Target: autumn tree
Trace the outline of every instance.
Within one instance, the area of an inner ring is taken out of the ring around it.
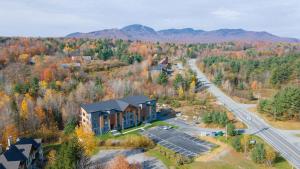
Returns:
[[[30,58],[31,57],[27,54],[23,54],[19,55],[19,60],[24,63],[28,63]]]
[[[267,146],[266,145],[265,152],[265,157],[267,165],[271,166],[277,157],[277,155],[276,151],[274,151],[271,147]]]
[[[97,145],[97,143],[95,139],[93,131],[86,129],[85,130],[83,126],[78,126],[80,127],[76,127],[75,130],[76,136],[78,137],[79,141],[82,145],[84,149],[86,154],[89,155],[90,155],[94,152]]]
[[[189,91],[190,96],[193,98],[194,98],[196,87],[196,81],[194,80],[192,80],[190,84]]]
[[[248,153],[246,152],[249,151],[250,145],[249,141],[250,143],[250,136],[246,134],[244,135],[243,136],[241,140],[241,144],[243,145],[244,153]]]
[[[183,87],[181,86],[177,89],[178,95],[180,98],[183,98],[185,94],[184,93]]]
[[[15,125],[13,124],[9,124],[4,127],[4,130],[3,134],[2,139],[1,141],[3,146],[6,147],[8,143],[8,138],[11,136],[13,140],[16,140],[18,138],[19,134],[19,133]]]
[[[124,156],[120,155],[119,155],[117,156],[113,159],[113,160],[109,162],[109,167],[107,168],[112,169],[131,169],[130,165]]]
[[[47,82],[49,82],[53,80],[53,72],[50,68],[46,68],[46,70],[45,68],[42,74],[42,79],[46,81]]]

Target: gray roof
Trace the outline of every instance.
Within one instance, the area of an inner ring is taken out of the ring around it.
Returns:
[[[31,150],[32,148],[32,144],[18,144],[20,145],[15,145],[22,153],[27,159],[30,155]]]
[[[147,101],[151,101],[154,99],[149,99],[149,98],[143,95],[138,95],[140,96],[129,96],[122,99],[121,100],[135,106],[139,106],[139,104],[149,102]]]
[[[40,147],[41,143],[41,139],[24,138],[20,138],[16,143],[16,144],[11,145],[8,150],[7,150],[1,155],[0,156],[0,169],[14,169],[19,168],[20,163],[23,162],[24,162],[29,158],[32,148],[34,148],[36,149]]]
[[[165,67],[166,69],[166,65],[161,64],[157,64],[159,65],[153,66],[152,65],[151,70],[155,70],[158,71],[156,70],[160,71],[164,69]]]
[[[137,107],[142,103],[145,103],[152,100],[143,95],[138,95],[140,96],[130,96],[120,99],[113,100],[109,100],[101,102],[89,104],[84,104],[80,106],[88,113],[98,112],[113,111],[111,110],[119,111],[123,111],[130,105]]]

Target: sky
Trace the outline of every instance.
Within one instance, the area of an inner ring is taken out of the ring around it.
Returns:
[[[70,33],[77,32],[87,32],[110,28],[120,28],[132,24],[140,24],[152,27],[156,30],[172,28],[191,28],[205,30],[214,30],[224,28],[232,28],[236,29],[241,28],[246,30],[259,31],[265,31],[279,36],[300,38],[300,0],[0,0],[0,36],[18,36],[53,37],[65,36]]]

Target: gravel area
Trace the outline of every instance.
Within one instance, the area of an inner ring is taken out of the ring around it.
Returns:
[[[167,167],[159,160],[153,157],[148,156],[141,150],[143,149],[119,149],[115,150],[102,150],[91,158],[92,163],[98,162],[104,165],[111,160],[116,156],[121,154],[124,156],[125,156],[129,163],[133,163],[137,162],[142,164],[143,168],[144,169],[167,169]]]

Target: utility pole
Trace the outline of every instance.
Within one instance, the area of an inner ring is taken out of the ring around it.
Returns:
[[[226,125],[226,130],[225,128],[226,132],[226,142],[228,139],[228,134],[227,123]]]
[[[247,140],[245,140],[245,147],[244,147],[244,153],[246,157],[246,152],[248,151],[246,150],[247,149]],[[245,137],[245,136],[244,136]],[[244,139],[245,139],[245,138]]]

